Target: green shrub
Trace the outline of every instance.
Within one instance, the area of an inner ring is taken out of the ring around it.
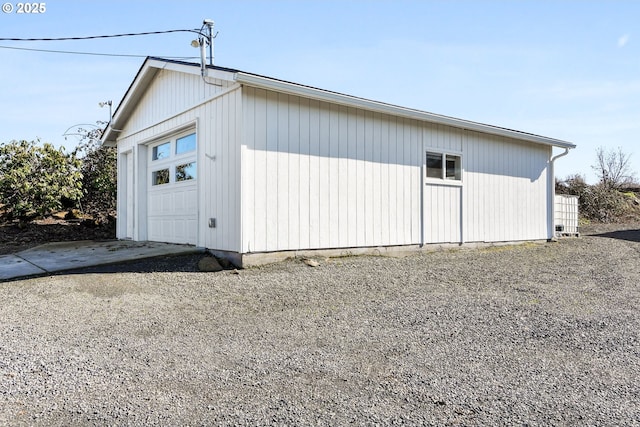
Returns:
[[[99,219],[103,219],[109,215],[114,215],[116,210],[117,182],[116,148],[101,146],[95,139],[94,142],[88,144],[82,147],[83,152],[81,173],[82,172],[82,181],[83,195],[81,199],[81,206],[83,211]]]
[[[82,195],[82,176],[80,170],[81,163],[74,154],[68,154],[62,149],[56,149],[53,145],[46,143],[40,145],[33,141],[29,142],[22,140],[0,145],[0,196],[2,200],[4,215],[10,218],[25,220],[35,216],[42,216],[56,210],[60,210],[66,203],[75,204]]]

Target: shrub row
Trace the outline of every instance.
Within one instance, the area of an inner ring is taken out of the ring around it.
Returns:
[[[116,154],[114,148],[103,147],[96,143],[86,145],[69,153],[48,143],[30,142],[23,140],[0,144],[0,194],[1,214],[7,219],[17,219],[24,221],[64,209],[79,208],[82,212],[102,219],[115,211],[116,193]]]

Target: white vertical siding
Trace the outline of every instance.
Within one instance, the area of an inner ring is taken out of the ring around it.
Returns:
[[[301,198],[301,213],[306,211],[305,201],[308,202],[308,217],[309,219],[308,230],[305,230],[305,222],[303,216],[301,219],[301,247],[315,248],[320,247],[321,219],[321,208],[323,200],[323,191],[326,191],[326,186],[321,186],[320,182],[322,159],[320,155],[320,113],[319,102],[315,100],[308,100],[308,103],[303,99],[300,104],[301,110],[301,132],[305,127],[306,118],[308,115],[309,149],[307,159],[309,165],[309,169],[301,168],[301,179],[308,180],[309,184],[307,196]],[[307,241],[303,237],[307,232],[309,237]],[[308,174],[302,173],[308,169]]]
[[[437,149],[452,152],[462,152],[463,148],[462,144],[463,136],[463,130],[441,125],[425,123],[423,126],[424,144],[426,150],[430,149]]]
[[[241,116],[241,89],[236,89],[203,105],[200,110],[202,114],[199,120],[200,161],[202,165],[200,172],[201,177],[200,186],[201,203],[200,240],[206,248],[231,251],[239,251],[241,228],[240,216],[241,200],[240,196],[241,178],[239,133]],[[216,228],[208,228],[208,218],[216,218]]]
[[[240,181],[241,177],[239,136],[242,116],[241,89],[230,89],[226,82],[221,81],[222,87],[205,85],[199,77],[170,71],[161,71],[163,78],[154,80],[126,125],[122,137],[117,140],[120,153],[132,148],[138,159],[136,173],[140,184],[136,188],[136,238],[146,240],[147,214],[145,196],[146,171],[145,162],[146,145],[155,142],[160,135],[164,138],[184,126],[196,126],[198,146],[197,162],[198,172],[197,182],[198,192],[198,232],[196,244],[207,248],[239,252],[241,239],[240,204]],[[209,218],[216,218],[216,228],[208,228]],[[202,97],[220,95],[208,101],[200,103]]]
[[[355,209],[351,212],[350,223],[356,223],[356,227],[352,235],[352,240],[356,242],[362,241],[366,241],[366,228],[365,226],[367,219],[366,205],[367,201],[367,193],[365,184],[367,181],[366,169],[368,164],[367,160],[365,126],[365,112],[362,110],[355,110],[356,120],[352,126],[354,134],[349,136],[355,140],[355,151],[350,155],[350,159],[363,159],[361,160],[351,160],[355,165],[355,170],[351,177],[353,181],[351,188],[356,194],[355,205]]]
[[[418,244],[422,242],[488,242],[547,238],[547,180],[546,169],[550,153],[549,147],[433,124],[253,88],[244,87],[242,100],[244,115],[242,211],[243,233],[242,252],[391,245]],[[423,186],[425,150],[461,153],[464,173],[461,185]]]
[[[138,131],[168,119],[174,115],[179,114],[201,102],[225,90],[232,82],[221,80],[211,80],[215,85],[204,84],[200,75],[191,74],[168,70],[159,70],[128,120],[126,127],[127,133]]]
[[[278,128],[279,123],[278,116],[280,112],[278,108],[278,93],[270,91],[266,91],[266,131],[264,135],[265,140],[261,142],[261,146],[265,146],[265,158],[264,162],[265,184],[264,189],[265,193],[264,200],[266,225],[264,239],[264,248],[268,251],[278,250],[279,226],[279,210],[284,211],[286,207],[277,205],[281,201],[278,186],[279,167],[284,167],[283,161],[287,159],[278,153],[279,141],[279,131],[284,132],[287,130]],[[284,158],[279,162],[280,157]]]
[[[388,245],[420,243],[420,199],[411,194],[412,189],[420,190],[421,156],[415,156],[421,149],[420,126],[417,122],[366,111],[253,88],[245,87],[243,93],[245,133],[243,143],[243,246],[243,252]]]
[[[299,216],[297,220],[297,227],[293,227],[297,232],[297,243],[298,247],[310,247],[310,241],[314,226],[311,217],[311,204],[310,195],[312,168],[310,159],[311,141],[312,137],[311,122],[309,103],[309,99],[298,98],[297,110],[299,114],[297,120],[297,124],[291,138],[295,138],[296,131],[298,138],[298,147],[300,154],[298,157],[298,165],[297,173],[290,174],[290,180],[294,182],[293,189],[297,183]],[[309,171],[309,173],[302,173],[299,171]],[[298,181],[295,176],[299,177]]]
[[[290,247],[300,247],[301,234],[300,225],[302,218],[300,197],[302,196],[301,184],[302,178],[300,172],[300,166],[305,150],[302,146],[300,127],[300,99],[296,97],[291,97],[290,102],[289,126],[288,139],[288,151],[301,154],[294,156],[289,156],[288,161],[287,186],[288,184],[288,198],[287,203],[291,214],[287,226],[287,235]],[[305,194],[308,196],[308,191],[304,190]]]
[[[486,242],[544,239],[548,235],[547,212],[547,197],[548,187],[547,170],[551,147],[522,143],[506,138],[465,131],[463,141],[463,163],[464,167],[463,186],[463,218],[464,240]]]

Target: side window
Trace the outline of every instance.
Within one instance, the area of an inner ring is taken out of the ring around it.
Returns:
[[[461,181],[462,177],[461,156],[459,155],[434,152],[426,152],[426,177],[428,178],[450,180]]]
[[[443,176],[442,171],[443,167],[442,162],[442,153],[437,153],[427,152],[426,158],[427,178],[437,178],[441,179]]]
[[[461,160],[460,156],[447,154],[445,158],[446,158],[446,170],[445,179],[456,180],[461,180]]]

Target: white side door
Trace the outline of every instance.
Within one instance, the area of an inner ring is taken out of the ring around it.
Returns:
[[[436,149],[425,152],[425,170],[423,200],[423,240],[425,244],[440,243],[463,243],[462,214],[462,197],[463,191],[462,174],[463,174],[461,153],[444,152]]]

